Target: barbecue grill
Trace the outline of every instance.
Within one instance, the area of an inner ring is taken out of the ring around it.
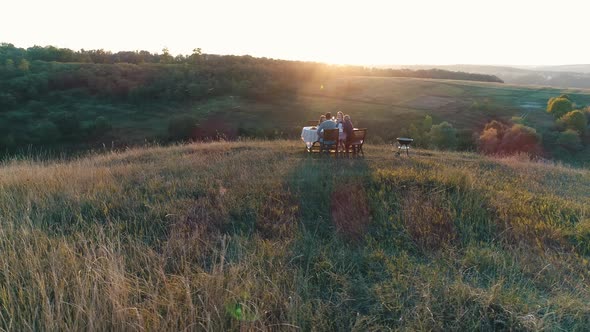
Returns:
[[[401,138],[399,137],[397,138],[398,146],[397,156],[401,155],[402,150],[406,150],[407,155],[409,156],[409,153],[410,143],[414,141],[413,140],[412,138]]]

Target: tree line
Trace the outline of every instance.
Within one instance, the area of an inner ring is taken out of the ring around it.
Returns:
[[[280,60],[264,58],[256,58],[247,55],[242,56],[203,54],[201,48],[195,48],[191,55],[172,55],[167,48],[162,49],[162,53],[152,53],[144,50],[138,51],[128,51],[112,52],[104,49],[92,50],[80,50],[76,51],[66,48],[58,48],[54,46],[35,46],[27,48],[18,48],[8,43],[0,43],[0,63],[6,64],[11,63],[18,66],[35,60],[50,62],[77,63],[112,64],[122,63],[137,64],[191,64],[195,65],[207,63],[217,64],[227,62],[257,63],[261,64],[270,62],[283,65],[290,64],[308,69],[312,67],[315,71],[329,70],[344,75],[399,77],[406,77],[479,81],[504,83],[497,76],[435,69],[412,70],[408,69],[385,69],[346,65],[344,66],[329,65],[321,63]]]

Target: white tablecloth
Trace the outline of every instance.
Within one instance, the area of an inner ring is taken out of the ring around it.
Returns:
[[[317,129],[318,128],[309,126],[307,127],[303,127],[301,134],[301,137],[303,141],[304,141],[308,148],[312,148],[311,147],[315,141],[316,143],[319,139],[319,138],[317,134]]]

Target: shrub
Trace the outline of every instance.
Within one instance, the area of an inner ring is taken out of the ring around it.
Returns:
[[[107,119],[103,116],[98,116],[95,120],[94,122],[95,128],[97,134],[101,135],[107,132],[112,129],[112,125],[108,119]]]
[[[417,127],[413,124],[412,123],[409,127],[408,132],[409,137],[413,138],[414,140],[414,146],[421,147],[426,147],[427,145],[427,141],[429,141],[425,138],[429,135],[417,129]]]
[[[81,123],[78,117],[75,113],[67,112],[57,112],[49,115],[51,120],[57,127],[62,136],[67,137],[74,137],[80,132],[81,128]]]
[[[531,152],[535,154],[539,153],[539,144],[541,140],[541,137],[534,128],[529,127],[517,124],[514,124],[504,135],[502,141],[499,147],[499,150],[507,153],[526,152]]]
[[[440,149],[448,149],[450,150],[455,148],[457,144],[457,130],[448,122],[445,121],[437,125],[433,125],[431,129],[430,136],[432,145]]]
[[[567,129],[571,129],[576,130],[580,134],[584,134],[588,123],[587,119],[583,112],[579,110],[575,110],[565,114],[562,118],[558,120],[558,125]]]
[[[168,135],[171,140],[186,140],[194,138],[194,134],[197,127],[197,122],[195,118],[189,115],[180,115],[172,118],[169,123],[168,128]]]
[[[573,104],[567,95],[560,95],[562,96],[551,98],[549,99],[547,107],[547,112],[551,113],[556,119],[560,118],[564,115],[573,110]]]
[[[422,127],[425,132],[429,132],[431,130],[432,126],[432,117],[428,115],[426,115],[423,121]]]
[[[0,134],[0,149],[4,150],[5,149],[10,149],[14,148],[16,144],[16,139],[15,141],[14,135],[10,134],[9,134],[4,133]]]
[[[560,134],[556,142],[561,146],[571,151],[576,151],[582,148],[581,140],[579,134],[576,130],[571,129],[567,129],[567,130],[561,133]]]
[[[479,145],[480,151],[485,152],[483,153],[489,154],[496,153],[499,145],[501,141],[503,134],[499,133],[496,128],[490,128],[488,129],[484,129],[481,134],[479,138]]]
[[[43,120],[36,125],[33,129],[32,135],[35,142],[38,143],[53,143],[59,140],[60,136],[60,131],[56,125],[51,121],[47,120]]]
[[[469,129],[462,129],[464,130],[459,130],[457,133],[457,149],[461,151],[472,151],[476,149],[475,141],[478,135],[471,130]]]
[[[487,154],[512,154],[520,152],[537,154],[541,151],[539,144],[541,140],[541,136],[533,128],[518,124],[510,126],[494,120],[486,125],[479,138],[479,150]]]
[[[8,92],[0,92],[0,107],[8,109],[16,105],[17,101],[16,97],[12,94]]]
[[[99,116],[93,121],[84,125],[82,129],[83,133],[89,137],[98,137],[102,136],[107,132],[112,129],[111,123],[103,116]]]
[[[524,118],[520,116],[514,116],[511,118],[511,122],[517,124],[525,125],[526,123]]]

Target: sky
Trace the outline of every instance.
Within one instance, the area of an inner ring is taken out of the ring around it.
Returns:
[[[189,54],[197,47],[210,54],[230,54],[342,64],[383,65],[439,64],[554,65],[590,63],[589,13],[590,0],[535,1],[531,0],[395,0],[333,1],[311,0],[213,0],[203,1],[173,0],[160,1],[114,0],[15,0],[2,2],[0,18],[0,41],[26,48],[34,45],[64,47],[72,49],[102,49],[116,51],[146,50],[159,53],[166,46],[172,54]]]

